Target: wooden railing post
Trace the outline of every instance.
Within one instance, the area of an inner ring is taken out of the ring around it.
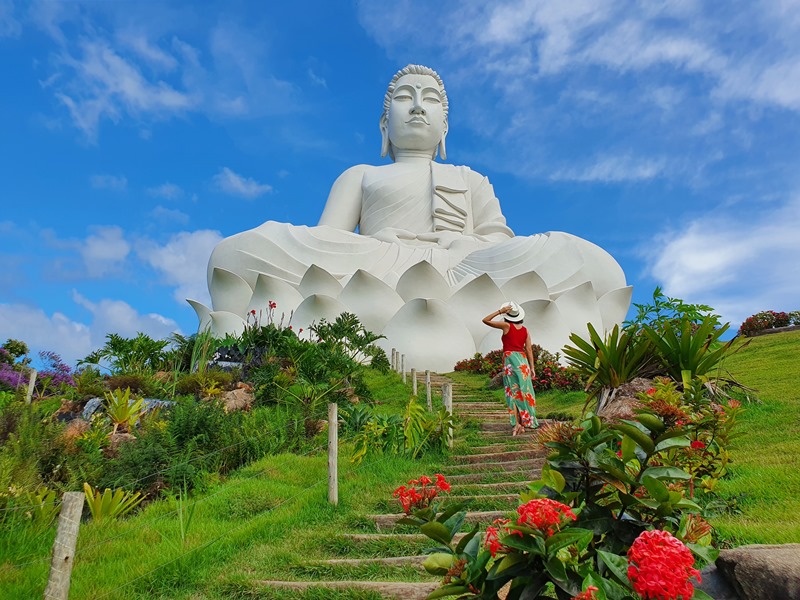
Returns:
[[[391,348],[391,369],[396,372],[397,370],[397,352],[395,348]]]
[[[431,382],[430,371],[426,369],[425,374],[426,393],[427,405],[429,411],[432,411],[432,401],[431,386]]]
[[[401,361],[400,359],[401,366],[402,380],[403,384],[406,384],[407,380],[406,374],[405,359],[405,354],[401,354]]]
[[[338,505],[338,407],[337,403],[328,403],[328,502],[334,505]]]
[[[37,376],[37,369],[31,369],[30,377],[28,386],[26,394],[26,404],[31,404],[32,400],[32,397]]]
[[[44,594],[45,600],[68,600],[71,572],[73,567],[75,551],[85,496],[83,492],[66,492],[63,496],[56,537],[54,543],[48,582]]]
[[[452,388],[452,383],[448,382],[442,385],[442,397],[444,406],[448,414],[452,416],[453,409],[452,405],[453,401]],[[452,427],[448,427],[447,438],[448,442],[448,446],[452,451],[453,445],[453,431]]]
[[[411,370],[412,388],[412,392],[413,396],[417,396],[418,394],[418,388],[417,373],[415,368],[412,368]]]

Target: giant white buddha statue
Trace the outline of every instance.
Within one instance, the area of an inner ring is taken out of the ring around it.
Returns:
[[[212,309],[190,300],[200,319],[200,326],[221,335],[242,332],[248,313],[265,314],[273,302],[297,330],[323,318],[330,321],[344,311],[355,313],[370,330],[387,336],[382,345],[406,356],[406,367],[449,372],[458,360],[499,347],[499,336],[481,326],[481,317],[509,299],[522,305],[533,341],[556,353],[574,332],[584,335],[590,322],[601,332],[624,320],[632,292],[618,263],[600,247],[567,233],[553,232],[517,237],[507,225],[489,179],[467,167],[436,162],[445,159],[449,104],[444,84],[435,70],[411,64],[396,73],[387,88],[380,124],[383,157],[388,154],[393,162],[381,166],[358,165],[348,169],[334,182],[317,227],[299,226],[271,221],[223,240],[213,251],[207,270]]]

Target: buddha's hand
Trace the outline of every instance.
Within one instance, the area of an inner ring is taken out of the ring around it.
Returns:
[[[414,233],[403,229],[387,227],[378,231],[369,237],[385,242],[403,245],[412,240],[414,240],[418,237]]]
[[[435,243],[438,247],[448,249],[455,243],[464,240],[467,236],[459,232],[447,231],[440,231],[436,232],[431,232],[421,233],[416,236],[418,240]]]

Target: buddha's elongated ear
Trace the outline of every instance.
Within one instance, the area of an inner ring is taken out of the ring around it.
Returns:
[[[447,157],[446,152],[446,147],[445,140],[448,132],[448,128],[447,121],[445,121],[445,128],[438,146],[438,151],[439,155],[442,160],[446,160]]]
[[[385,157],[387,154],[391,154],[391,146],[388,134],[388,118],[386,114],[381,117],[379,125],[381,133],[381,157]]]

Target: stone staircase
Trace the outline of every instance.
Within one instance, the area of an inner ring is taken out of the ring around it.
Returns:
[[[466,522],[487,526],[495,519],[504,517],[518,505],[519,492],[525,489],[526,483],[539,478],[546,454],[531,443],[529,435],[512,437],[506,407],[500,402],[489,402],[468,392],[461,384],[453,383],[453,412],[456,420],[472,419],[478,423],[477,443],[467,447],[462,440],[456,440],[456,450],[440,471],[452,485],[450,500],[472,500]],[[294,590],[299,594],[312,588],[324,588],[330,590],[352,590],[361,597],[368,591],[383,598],[402,600],[422,600],[440,585],[441,578],[429,576],[421,566],[426,557],[422,550],[433,543],[425,537],[396,524],[403,514],[365,514],[375,525],[375,533],[340,533],[341,541],[353,549],[354,553],[363,554],[370,548],[403,541],[402,547],[414,550],[409,555],[374,558],[333,558],[316,562],[320,567],[357,569],[360,579],[307,581],[259,581],[264,587]],[[410,569],[415,572],[414,581],[375,581],[375,574],[398,579]],[[449,379],[432,374],[432,385],[438,388]],[[420,387],[420,396],[424,397],[424,378]]]

